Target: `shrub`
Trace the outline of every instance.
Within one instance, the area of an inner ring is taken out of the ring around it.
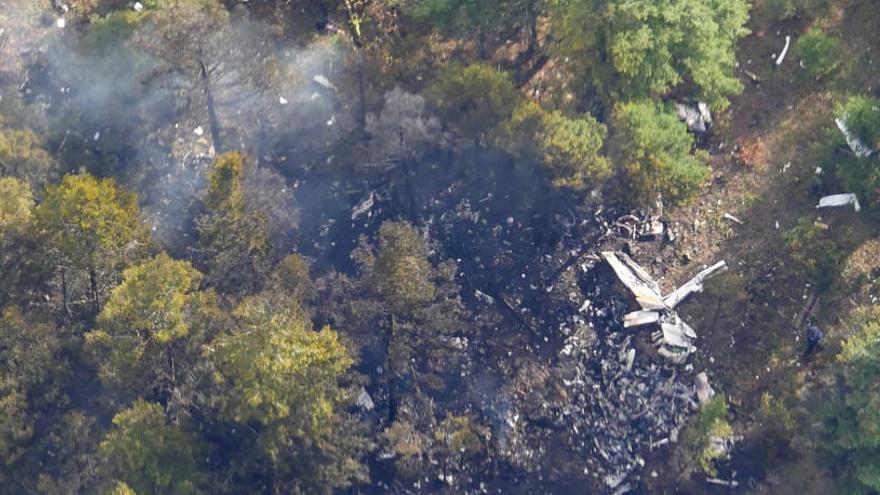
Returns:
[[[581,190],[599,185],[610,174],[610,167],[601,150],[607,132],[605,126],[589,115],[578,118],[568,118],[558,111],[548,111],[543,109],[534,101],[517,107],[510,120],[503,125],[497,142],[499,146],[521,161],[537,164],[548,176],[553,186]]]
[[[806,277],[812,281],[819,291],[828,289],[836,279],[842,259],[842,255],[831,240],[827,225],[803,216],[796,226],[785,233],[785,241],[790,257],[794,264],[794,270],[797,275]]]
[[[880,153],[875,153],[870,156],[859,157],[851,153],[836,153],[837,177],[842,181],[847,191],[855,192],[861,200],[874,207],[880,205]],[[880,149],[880,99],[866,96],[855,96],[848,99],[846,103],[839,107],[835,116],[844,121],[852,137],[861,142],[864,147],[873,150]],[[834,133],[831,138],[831,142],[844,146],[846,142],[840,133]]]
[[[707,158],[702,153],[691,154],[693,139],[682,122],[666,106],[646,100],[618,105],[612,117],[612,126],[614,130],[611,153],[617,167],[621,169],[625,189],[631,201],[643,205],[652,204],[659,193],[667,204],[680,203],[694,196],[711,173],[705,163]]]
[[[797,40],[795,50],[801,58],[806,69],[811,76],[818,79],[828,76],[838,68],[841,58],[841,48],[839,40],[827,36],[821,29],[813,27]]]

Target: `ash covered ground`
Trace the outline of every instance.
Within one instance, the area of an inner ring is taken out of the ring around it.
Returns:
[[[658,355],[650,339],[652,327],[623,329],[623,315],[637,306],[598,253],[610,250],[624,250],[662,272],[662,251],[673,243],[674,235],[638,236],[656,219],[637,212],[607,210],[598,202],[560,213],[549,204],[538,205],[521,201],[531,195],[527,181],[517,179],[509,163],[490,153],[476,153],[459,166],[434,167],[431,160],[447,160],[447,156],[430,156],[414,170],[399,171],[384,181],[346,189],[341,183],[329,184],[324,190],[340,204],[339,210],[305,222],[318,232],[312,253],[321,262],[344,270],[353,266],[348,254],[361,238],[372,238],[383,221],[404,217],[422,229],[432,248],[431,258],[455,260],[462,299],[468,311],[469,335],[456,341],[465,356],[456,363],[458,377],[451,389],[447,408],[478,417],[487,427],[487,455],[462,462],[453,468],[442,466],[408,486],[388,479],[372,487],[378,492],[414,493],[441,490],[472,493],[528,493],[542,489],[560,493],[626,493],[640,490],[642,477],[658,474],[644,471],[647,456],[661,454],[677,441],[686,419],[699,410],[692,364],[674,364]],[[389,392],[385,383],[366,388],[379,412],[388,407]],[[381,358],[361,364],[366,374],[381,370]],[[372,416],[376,430],[388,425],[381,412]],[[347,203],[362,212],[352,221]],[[471,168],[477,163],[484,173],[477,177]],[[625,217],[629,228],[620,228],[619,217]]]

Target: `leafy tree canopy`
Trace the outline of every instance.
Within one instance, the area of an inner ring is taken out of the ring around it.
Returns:
[[[501,127],[499,145],[515,157],[538,164],[549,176],[553,186],[582,190],[599,185],[610,173],[610,165],[601,152],[607,128],[589,115],[578,118],[568,118],[558,111],[546,111],[533,101],[516,107],[510,120]]]
[[[163,253],[150,260],[125,270],[122,283],[113,290],[97,319],[97,329],[86,335],[87,347],[97,360],[100,378],[105,385],[130,395],[155,393],[159,389],[170,387],[177,389],[171,394],[159,394],[165,398],[180,396],[180,390],[199,357],[198,346],[208,321],[215,317],[216,303],[213,293],[197,291],[203,276],[186,261],[176,261]]]
[[[476,143],[481,143],[485,135],[503,121],[510,117],[517,99],[517,92],[510,78],[503,72],[484,64],[479,63],[467,66],[454,64],[442,71],[427,92],[427,96],[435,108],[437,114],[459,138],[470,140]]]
[[[137,400],[131,407],[113,416],[113,428],[101,443],[100,448],[105,458],[111,478],[117,480],[115,484],[118,493],[120,480],[130,493],[160,493],[193,494],[202,492],[204,477],[199,471],[197,463],[199,449],[195,439],[179,426],[167,423],[163,409],[157,404]]]
[[[735,41],[749,32],[744,26],[748,18],[749,3],[742,0],[562,0],[557,2],[552,18],[554,35],[557,41],[554,49],[557,54],[567,58],[607,95],[624,99],[663,95],[682,83],[692,83],[697,91],[694,96],[709,102],[714,108],[725,108],[728,103],[725,97],[742,91],[742,85],[733,73],[735,62]]]
[[[832,413],[827,420],[828,446],[838,459],[837,467],[842,470],[847,493],[872,493],[880,490],[880,398],[876,392],[877,383],[880,379],[880,308],[874,307],[863,311],[856,322],[861,330],[845,342],[838,358],[842,371],[845,386],[841,388],[842,396],[840,401],[834,401]]]
[[[619,105],[615,109],[612,119],[614,134],[611,153],[622,172],[625,189],[633,201],[645,205],[652,204],[660,193],[665,203],[679,203],[695,195],[710,173],[702,154],[691,154],[693,139],[682,122],[664,105],[648,101],[639,101]]]
[[[223,413],[231,420],[244,423],[256,422],[269,428],[265,441],[270,446],[283,444],[288,437],[302,437],[316,439],[328,434],[333,424],[334,408],[344,395],[337,382],[353,362],[334,331],[327,327],[313,332],[302,313],[292,301],[280,301],[267,295],[247,297],[234,311],[239,326],[216,341],[216,355],[219,365],[218,379],[228,392]]]
[[[857,193],[860,199],[875,207],[880,205],[880,153],[876,152],[869,156],[859,157],[847,152],[836,157],[837,174],[844,184],[847,190]],[[880,150],[880,99],[866,96],[853,96],[837,109],[835,116],[843,121],[853,137],[860,141],[865,148],[872,150]],[[841,147],[847,150],[849,146],[841,133],[834,132],[832,141]]]

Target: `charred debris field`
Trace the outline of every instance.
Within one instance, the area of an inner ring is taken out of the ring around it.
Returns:
[[[597,493],[780,494],[877,493],[880,488],[880,412],[875,391],[880,375],[880,71],[872,58],[880,51],[879,10],[875,0],[490,0],[0,0],[0,494]]]

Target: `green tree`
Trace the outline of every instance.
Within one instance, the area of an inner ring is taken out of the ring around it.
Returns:
[[[104,386],[125,398],[144,397],[159,401],[174,413],[195,401],[206,364],[201,355],[201,347],[211,332],[212,326],[223,320],[213,293],[198,291],[202,275],[186,261],[177,261],[162,253],[154,258],[125,270],[122,283],[115,288],[98,316],[96,329],[86,334],[86,347],[99,367],[99,376]]]
[[[243,191],[243,158],[238,152],[230,152],[217,157],[209,173],[209,185],[203,200],[208,212],[197,219],[199,238],[199,252],[207,277],[206,283],[225,292],[245,292],[255,288],[266,270],[269,253],[268,227],[265,215],[247,208]]]
[[[36,189],[55,177],[58,172],[58,166],[55,160],[46,150],[44,140],[30,129],[14,129],[0,126],[0,176],[5,175],[15,177],[26,182]]]
[[[357,459],[361,447],[356,435],[345,422],[341,409],[349,394],[340,385],[340,380],[353,363],[335,331],[327,327],[315,332],[295,301],[283,295],[265,293],[245,298],[233,312],[237,326],[214,341],[214,355],[218,364],[216,379],[223,396],[220,407],[222,417],[236,424],[250,426],[256,434],[257,451],[241,454],[253,459],[248,468],[264,473],[259,478],[272,481],[271,491],[308,492],[349,485],[352,480],[364,476]]]
[[[816,79],[828,76],[839,67],[842,57],[841,47],[839,40],[827,36],[821,29],[814,27],[809,30],[800,37],[795,46],[795,50],[802,60],[809,74]]]
[[[833,148],[848,150],[844,153],[834,153],[832,163],[836,168],[836,174],[843,183],[846,190],[856,193],[861,200],[874,207],[880,206],[880,152],[875,151],[866,156],[859,156],[853,152],[845,136],[838,132],[834,132],[830,140]],[[880,99],[866,96],[852,96],[836,110],[835,117],[844,123],[857,147],[864,147],[863,151],[880,150]]]
[[[137,400],[131,407],[113,416],[113,427],[101,443],[100,447],[110,478],[117,487],[120,481],[136,493],[161,493],[190,494],[201,493],[205,477],[199,470],[198,461],[200,448],[197,442],[183,427],[168,423],[161,407],[157,404]]]
[[[53,377],[64,371],[57,359],[60,344],[53,325],[27,320],[17,308],[9,307],[4,310],[0,319],[0,474],[25,468],[16,463],[26,454],[35,430],[35,423],[43,417],[39,412],[56,404],[63,404],[65,399]]]
[[[453,364],[461,357],[453,336],[465,335],[464,312],[454,280],[457,269],[455,263],[447,261],[434,266],[428,258],[428,247],[418,231],[405,222],[385,222],[380,226],[377,249],[364,244],[356,250],[354,256],[362,271],[361,284],[377,299],[379,310],[382,314],[378,319],[385,328],[382,341],[386,351],[385,366],[390,384],[390,399],[389,418],[394,419],[398,402],[402,400],[401,383],[410,379],[439,391],[446,386],[442,377],[455,368]]]
[[[840,272],[840,268],[843,258],[842,254],[835,244],[835,234],[830,231],[828,225],[808,217],[801,217],[795,227],[785,232],[784,240],[793,266],[793,273],[808,278],[815,286],[817,290],[821,291],[829,289],[837,278]]]
[[[826,419],[827,446],[836,459],[835,467],[839,470],[840,478],[846,493],[876,493],[880,488],[880,399],[876,391],[880,375],[880,307],[863,309],[854,324],[860,329],[856,335],[846,340],[837,359],[842,373],[843,385],[839,390],[840,396],[829,402],[832,407],[829,415]]]
[[[662,95],[687,81],[695,86],[695,97],[706,101],[716,108],[724,108],[729,104],[725,97],[742,91],[742,85],[734,74],[736,41],[749,32],[744,26],[748,18],[749,3],[742,0],[559,0],[552,15],[552,30],[556,40],[555,53],[572,61],[577,69],[611,99],[622,97],[626,99]]]
[[[510,117],[518,97],[515,87],[507,74],[484,64],[475,64],[467,66],[453,64],[442,71],[434,82],[428,89],[426,94],[441,121],[453,131],[458,138],[471,140],[478,145],[484,142],[486,135],[502,122]]]
[[[63,308],[70,313],[72,306],[90,303],[95,314],[111,287],[116,285],[123,269],[131,263],[143,258],[151,249],[149,230],[142,220],[135,195],[118,189],[112,179],[99,180],[89,175],[68,175],[60,184],[47,188],[45,200],[34,210],[36,228],[43,248],[41,256],[53,263],[54,283],[60,290]]]
[[[695,195],[710,174],[710,169],[705,165],[706,157],[701,153],[691,154],[693,139],[682,122],[664,105],[648,101],[638,101],[619,105],[615,109],[612,119],[613,137],[611,145],[611,155],[615,163],[620,169],[626,192],[633,202],[644,205],[653,204],[659,193],[666,204],[679,203]]]
[[[568,118],[558,111],[546,111],[533,101],[516,107],[510,120],[503,125],[499,134],[498,145],[519,160],[538,165],[546,173],[554,187],[564,187],[580,191],[600,185],[610,174],[610,165],[601,152],[604,139],[607,133],[606,127],[589,115],[579,118]]]
[[[356,258],[361,265],[368,285],[372,291],[385,301],[392,311],[402,314],[410,313],[419,305],[434,299],[437,289],[431,279],[433,268],[427,257],[427,247],[419,232],[407,223],[399,222],[385,222],[380,226],[377,253],[365,247],[357,251]]]
[[[0,306],[18,295],[16,290],[20,279],[29,271],[26,263],[27,243],[32,227],[32,211],[34,203],[31,190],[27,183],[12,177],[0,177],[0,274]]]

